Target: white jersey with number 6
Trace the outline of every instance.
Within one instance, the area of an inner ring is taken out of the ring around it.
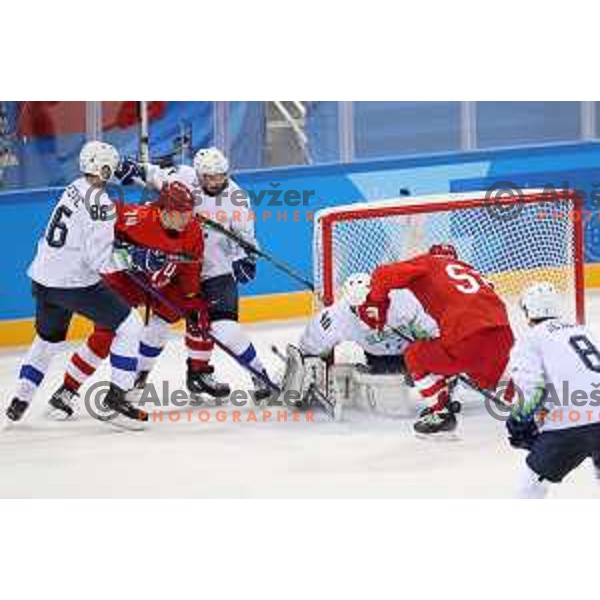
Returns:
[[[600,421],[600,345],[588,328],[558,319],[551,319],[535,325],[515,346],[511,354],[510,371],[512,379],[522,393],[523,411],[530,412],[542,405],[547,414],[541,426],[543,430],[558,429],[595,423]]]
[[[29,277],[38,283],[47,287],[62,288],[74,288],[91,286],[99,281],[101,273],[117,270],[112,260],[116,207],[104,190],[91,186],[83,176],[67,187],[53,211],[43,236],[38,242],[36,255],[28,271]]]
[[[390,330],[379,332],[372,329],[361,320],[344,298],[323,310],[308,323],[300,340],[299,347],[304,354],[313,355],[321,355],[329,353],[335,346],[346,341],[354,341],[365,351],[378,356],[398,355],[404,352],[408,342]],[[387,315],[387,324],[398,329],[411,339],[421,339],[438,336],[437,324],[424,310],[422,306],[409,290],[396,290],[390,293],[390,305]]]

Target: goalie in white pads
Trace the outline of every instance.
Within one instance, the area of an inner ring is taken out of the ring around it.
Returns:
[[[374,331],[358,317],[356,308],[364,303],[370,288],[370,274],[358,273],[349,277],[343,285],[341,298],[333,305],[324,309],[309,322],[301,337],[298,348],[303,364],[288,360],[288,368],[302,369],[302,373],[288,373],[283,387],[300,392],[306,401],[310,401],[310,391],[316,388],[332,401],[337,412],[345,402],[362,403],[374,408],[392,404],[394,412],[398,414],[409,411],[406,396],[408,388],[402,355],[409,343],[392,330]],[[439,335],[437,325],[409,290],[397,290],[391,294],[390,309],[387,316],[389,325],[400,331],[409,339],[423,339]],[[354,342],[363,350],[367,365],[339,364],[327,367],[335,348],[344,342]],[[298,356],[293,349],[288,347],[288,352]]]
[[[512,379],[521,398],[506,423],[511,446],[528,450],[526,464],[518,490],[518,496],[524,498],[543,498],[548,490],[548,483],[558,483],[587,458],[592,458],[600,482],[600,366],[600,345],[588,328],[562,319],[558,294],[550,283],[542,282],[529,287],[522,296],[521,305],[531,329],[517,344],[512,351],[510,367]],[[564,397],[564,389],[568,389],[568,397]]]

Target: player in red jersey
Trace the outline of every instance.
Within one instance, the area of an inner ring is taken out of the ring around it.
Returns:
[[[181,312],[194,314],[200,328],[207,326],[202,320],[206,312],[199,296],[203,248],[203,235],[199,221],[193,218],[194,197],[183,184],[175,182],[163,187],[157,203],[143,206],[133,205],[117,206],[115,233],[116,253],[126,269],[104,276],[105,282],[133,307],[148,306],[152,312],[144,329],[139,348],[136,388],[143,388],[151,368],[165,345],[170,324],[180,320]],[[66,418],[76,416],[78,389],[90,377],[108,354],[114,333],[97,324],[93,332],[86,341],[72,356],[67,367],[62,386],[55,392],[50,400],[51,411],[55,417]],[[136,280],[156,290],[166,303],[142,288]]]
[[[365,304],[359,310],[362,319],[374,329],[383,329],[389,303],[388,294],[392,289],[407,288],[418,298],[427,313],[437,321],[441,336],[430,340],[414,341],[407,350],[404,356],[407,367],[420,394],[429,404],[415,424],[415,430],[420,433],[433,433],[453,430],[456,426],[456,418],[449,405],[448,378],[460,374],[467,374],[481,389],[492,389],[496,387],[507,365],[514,339],[504,304],[488,282],[469,264],[459,260],[455,248],[450,245],[433,245],[427,253],[409,260],[380,266],[372,274],[370,293]]]

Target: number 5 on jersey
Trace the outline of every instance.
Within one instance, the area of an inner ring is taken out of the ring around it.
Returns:
[[[484,279],[482,275],[470,267],[464,265],[453,263],[451,263],[446,266],[445,271],[449,278],[455,282],[455,288],[460,292],[466,294],[475,294],[484,286],[489,286],[490,284]]]

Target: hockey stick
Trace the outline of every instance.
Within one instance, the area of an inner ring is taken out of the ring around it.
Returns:
[[[249,254],[257,256],[266,260],[300,284],[314,293],[315,289],[312,282],[297,272],[287,264],[274,257],[270,254],[258,248],[253,244],[244,239],[233,231],[227,228],[221,224],[203,215],[199,215],[202,222],[211,228],[221,233],[236,243]]]
[[[148,101],[138,101],[138,111],[140,120],[139,135],[139,151],[140,161],[143,166],[147,166],[149,162],[149,131],[148,108]]]
[[[282,389],[271,381],[268,376],[252,367],[251,365],[243,363],[240,359],[230,348],[209,332],[205,331],[205,335],[213,341],[216,345],[241,366],[248,371],[255,377],[259,379],[274,391],[280,393]],[[155,298],[180,318],[185,319],[187,315],[185,311],[175,304],[166,298],[155,289],[140,278],[135,274],[125,270],[128,277],[141,289],[151,296]]]
[[[269,262],[300,284],[315,293],[314,283],[296,271],[286,263],[276,258],[270,254],[260,249],[253,244],[220,223],[201,213],[199,215],[200,220],[209,227],[222,234],[239,245],[244,250],[250,255],[259,257]]]

